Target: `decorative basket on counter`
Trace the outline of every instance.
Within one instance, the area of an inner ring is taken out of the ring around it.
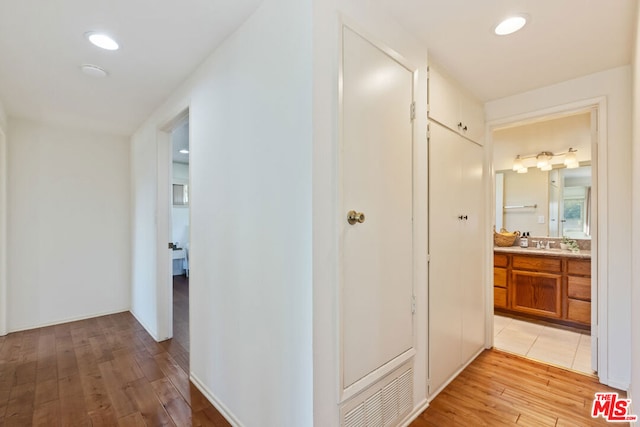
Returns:
[[[494,245],[501,247],[506,247],[513,246],[516,238],[520,235],[520,231],[508,232],[506,229],[502,228],[499,233],[494,230]]]

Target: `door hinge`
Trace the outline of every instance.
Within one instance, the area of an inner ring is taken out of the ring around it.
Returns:
[[[430,139],[430,126],[431,125],[427,124],[427,128],[426,135],[428,142]]]
[[[416,310],[416,300],[415,295],[412,295],[412,304],[411,306],[412,314],[415,314]]]
[[[416,113],[415,110],[416,106],[415,102],[412,102],[410,106],[410,119],[413,121],[415,118]]]

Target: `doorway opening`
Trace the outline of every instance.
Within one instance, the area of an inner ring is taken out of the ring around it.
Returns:
[[[170,208],[172,253],[171,277],[172,311],[173,341],[180,353],[186,353],[185,360],[188,364],[189,344],[189,279],[190,231],[189,168],[189,119],[188,114],[173,127],[170,140],[171,146],[171,204]]]
[[[606,177],[598,175],[599,114],[604,107],[602,100],[578,104],[495,124],[491,128],[495,220],[496,230],[518,231],[529,235],[527,240],[518,236],[511,247],[494,247],[492,268],[494,273],[493,347],[554,365],[592,375],[600,375],[598,366],[606,366],[603,351],[598,351],[598,336],[603,342],[604,314],[597,307],[606,307],[598,297],[605,293],[599,286],[603,271],[598,262],[603,253],[598,244],[598,207],[607,196],[597,192]]]

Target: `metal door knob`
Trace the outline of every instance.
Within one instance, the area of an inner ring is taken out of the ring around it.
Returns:
[[[353,225],[357,223],[362,223],[365,221],[365,217],[364,213],[352,210],[348,212],[347,219],[349,223],[349,224]]]

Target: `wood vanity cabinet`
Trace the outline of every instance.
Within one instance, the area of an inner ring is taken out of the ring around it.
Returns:
[[[581,259],[559,256],[534,255],[496,252],[494,256],[494,310],[527,316],[586,329],[590,328],[591,300],[591,259]]]
[[[494,254],[494,307],[507,308],[508,297],[507,292],[507,271],[508,259],[505,254]]]

